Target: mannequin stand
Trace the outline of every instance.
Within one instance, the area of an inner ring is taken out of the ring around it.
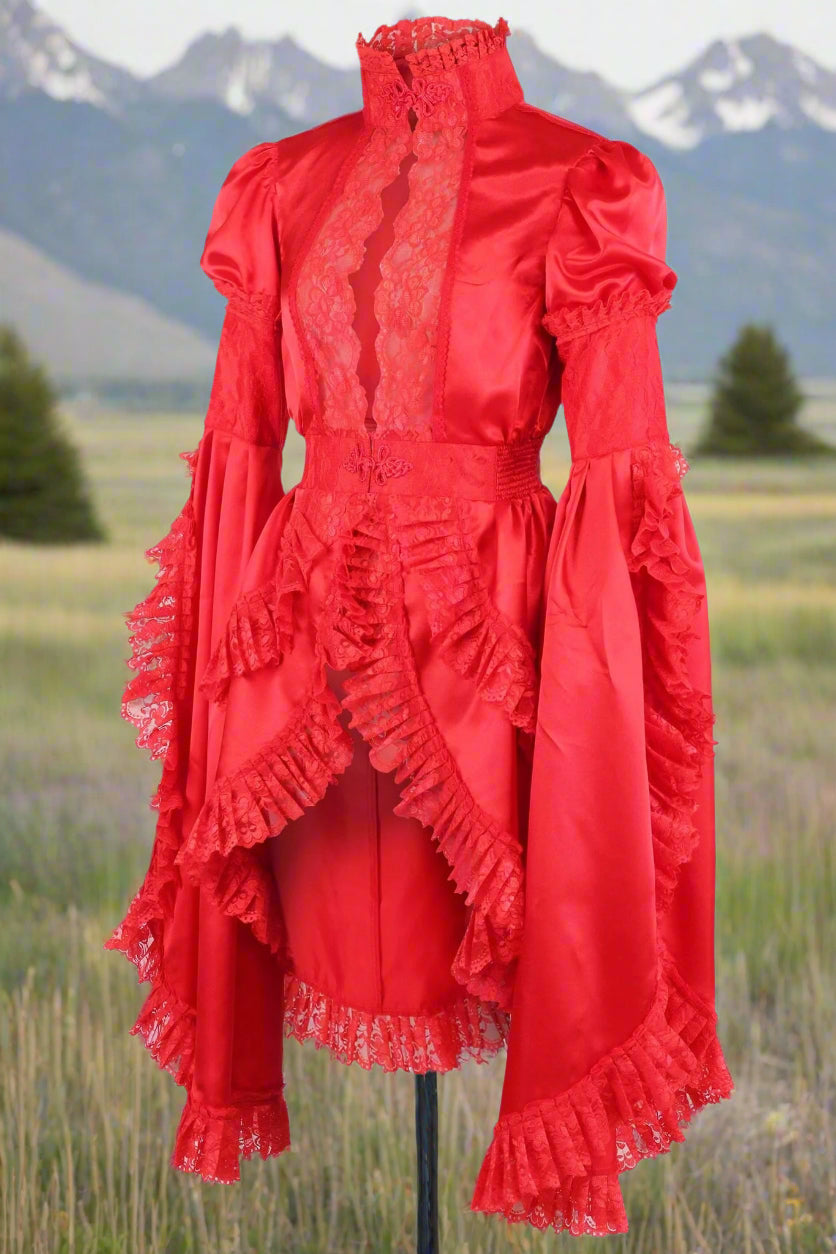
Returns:
[[[437,1075],[431,1071],[424,1074],[415,1074],[415,1111],[418,1186],[417,1203],[417,1254],[439,1254],[438,1221],[438,1124]]]

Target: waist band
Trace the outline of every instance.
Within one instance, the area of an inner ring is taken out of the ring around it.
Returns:
[[[298,487],[334,491],[449,496],[488,501],[528,495],[542,486],[540,474],[540,452],[542,437],[506,444],[483,444],[404,440],[373,432],[343,433],[312,431],[306,436],[304,472]]]

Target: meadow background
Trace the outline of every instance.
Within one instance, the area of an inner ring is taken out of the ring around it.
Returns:
[[[204,415],[128,414],[80,402],[63,406],[63,422],[82,452],[96,502],[111,535],[109,544],[52,548],[0,542],[0,1252],[6,1254],[284,1254],[415,1249],[413,1078],[342,1065],[309,1043],[285,1042],[292,1149],[275,1159],[244,1161],[238,1186],[206,1184],[167,1165],[184,1093],[128,1032],[147,991],[124,956],[102,947],[145,875],[156,817],[148,804],[160,772],[134,744],[135,729],[119,717],[129,647],[122,615],[147,593],[155,573],[142,552],[164,535],[187,495],[187,470],[177,453],[197,446]],[[732,1099],[698,1113],[681,1145],[621,1176],[631,1232],[607,1239],[612,1254],[815,1254],[836,1249],[836,773],[833,754],[836,699],[836,460],[723,464],[701,457],[682,480],[707,569],[716,712],[718,1031],[736,1087]],[[468,1211],[469,1197],[498,1112],[504,1057],[439,1077],[441,1249],[447,1254],[601,1250],[598,1240],[541,1232]],[[707,413],[705,388],[668,388],[669,428],[686,453]],[[836,384],[802,382],[808,395],[801,422],[836,445]],[[567,480],[569,457],[561,411],[546,445],[544,477],[556,497]],[[288,489],[301,475],[302,440],[291,430],[282,481]]]

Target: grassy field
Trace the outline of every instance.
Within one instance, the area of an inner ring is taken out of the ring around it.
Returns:
[[[133,744],[134,729],[118,717],[128,646],[122,614],[145,594],[154,577],[142,551],[165,533],[187,492],[187,470],[177,452],[196,446],[203,418],[77,411],[66,420],[82,448],[111,543],[60,550],[0,543],[0,727],[0,1254],[296,1254],[413,1250],[415,1216],[412,1076],[343,1066],[312,1046],[287,1042],[287,1093],[294,1147],[276,1160],[243,1162],[240,1186],[209,1185],[167,1165],[184,1093],[128,1032],[147,990],[123,956],[102,949],[147,868],[155,816],[147,806],[160,772]],[[609,1239],[606,1249],[654,1254],[762,1254],[836,1250],[836,774],[833,757],[836,686],[836,463],[726,466],[699,461],[683,480],[708,572],[716,711],[718,1004],[720,1036],[736,1086],[733,1098],[696,1116],[682,1145],[622,1176],[631,1231]],[[444,1254],[600,1249],[597,1239],[542,1233],[468,1211],[469,1196],[498,1111],[503,1057],[439,1077],[441,1229]],[[682,388],[669,394],[670,433],[687,451],[705,408],[701,391]],[[806,408],[805,421],[836,444],[836,390],[821,386]],[[557,496],[569,471],[562,417],[548,449],[545,477]],[[293,434],[288,445],[285,488],[299,480],[301,441]]]

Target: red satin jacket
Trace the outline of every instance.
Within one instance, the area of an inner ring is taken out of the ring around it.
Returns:
[[[619,1174],[680,1140],[693,1112],[733,1091],[716,1032],[714,965],[714,750],[708,619],[703,564],[681,483],[688,462],[669,438],[655,325],[678,279],[666,262],[666,204],[657,169],[641,151],[527,104],[508,52],[509,24],[431,17],[379,26],[369,42],[357,36],[363,108],[241,155],[218,191],[200,264],[227,301],[204,432],[187,460],[191,492],[167,536],[147,553],[160,564],[155,587],[129,614],[133,671],[122,709],[161,768],[156,833],[147,876],[106,946],[124,952],[151,986],[133,1030],[186,1092],[171,1164],[213,1181],[238,1181],[240,1157],[277,1155],[289,1145],[281,1036],[312,1040],[345,1063],[441,1073],[508,1047],[500,1110],[473,1192],[472,1209],[580,1235],[628,1231]],[[571,449],[571,473],[557,500],[540,479],[539,449],[562,401]],[[290,419],[306,441],[304,477],[287,492],[281,483],[282,449]]]

